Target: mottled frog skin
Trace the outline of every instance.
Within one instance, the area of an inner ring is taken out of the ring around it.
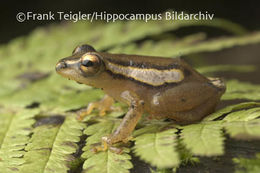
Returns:
[[[136,55],[114,54],[98,52],[92,47],[88,45],[83,45],[75,48],[72,55],[59,61],[56,66],[56,70],[60,75],[84,84],[103,89],[107,95],[101,101],[90,103],[86,111],[82,112],[80,116],[82,118],[96,108],[99,109],[101,115],[104,115],[107,110],[110,110],[114,99],[129,105],[129,109],[118,128],[109,136],[103,138],[103,142],[110,145],[120,141],[127,141],[143,113],[146,112],[152,117],[157,119],[162,118],[167,118],[172,119],[181,124],[187,124],[197,122],[207,115],[213,112],[222,95],[225,91],[225,85],[219,78],[207,78],[200,74],[189,65],[179,58],[168,58]]]

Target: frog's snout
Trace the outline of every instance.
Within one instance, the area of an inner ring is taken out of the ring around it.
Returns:
[[[63,69],[67,68],[67,63],[63,61],[61,61],[57,63],[56,66],[56,71],[58,72]]]

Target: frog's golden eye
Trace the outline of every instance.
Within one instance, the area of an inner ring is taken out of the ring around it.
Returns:
[[[78,46],[73,50],[72,55],[74,54],[81,53],[85,52],[83,53],[92,52],[96,52],[96,51],[92,46],[85,44],[83,45]]]
[[[81,64],[86,67],[90,67],[94,65],[93,61],[92,61],[88,59],[84,60],[83,60]]]
[[[80,68],[82,72],[86,75],[91,75],[95,74],[100,71],[101,67],[102,64],[100,58],[96,55],[87,53],[82,56],[81,61]]]

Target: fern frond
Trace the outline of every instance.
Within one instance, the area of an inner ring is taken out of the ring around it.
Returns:
[[[4,112],[0,112],[0,121],[1,119],[0,124],[0,149],[1,147],[1,146],[5,137],[5,136],[7,132],[14,117],[14,113],[6,112],[2,111]]]
[[[78,148],[76,143],[80,141],[80,136],[82,135],[82,131],[85,126],[84,124],[76,120],[75,116],[67,116],[64,122],[61,126],[57,125],[45,125],[39,126],[34,129],[34,133],[31,139],[31,141],[26,148],[26,153],[24,157],[25,163],[21,167],[21,173],[49,173],[47,172],[66,173],[70,169],[71,163],[76,158],[73,158],[72,154],[75,153]]]
[[[42,173],[46,164],[47,163],[51,153],[53,144],[54,141],[58,132],[60,126],[58,125],[43,125],[37,127],[33,130],[33,134],[29,144],[25,147],[24,162],[22,166],[21,164],[20,172],[23,173]]]
[[[119,121],[113,120],[105,120],[97,123],[87,127],[83,134],[85,134],[89,136],[86,140],[86,145],[83,149],[84,153],[83,152],[82,157],[86,159],[83,166],[83,172],[100,173],[127,173],[133,166],[131,162],[130,163],[131,156],[128,154],[129,150],[125,148],[123,150],[123,154],[120,155],[112,152],[110,150],[102,152],[100,152],[96,154],[92,152],[93,146],[93,144],[98,143],[100,144],[101,140],[102,137],[111,134],[115,128],[119,125]]]
[[[227,122],[245,121],[249,121],[258,118],[256,117],[260,117],[260,107],[256,107],[258,108],[253,108],[246,110],[242,110],[234,112],[231,113],[226,116],[223,120]]]
[[[256,100],[260,100],[260,85],[248,83],[249,82],[243,82],[236,80],[229,80],[231,81],[227,81],[227,88],[226,92],[223,96],[222,99],[226,100],[237,99],[241,99]]]
[[[65,173],[69,170],[70,166],[70,162],[71,162],[75,159],[71,155],[77,151],[78,147],[76,143],[80,141],[80,137],[83,133],[83,129],[85,128],[85,125],[77,120],[75,116],[71,115],[66,118],[64,123],[62,125],[53,144],[52,151],[48,161],[45,167],[46,172],[52,172],[54,171],[58,173]]]
[[[244,36],[238,36],[227,38],[218,39],[214,40],[211,40],[199,43],[195,45],[186,46],[176,50],[175,48],[174,51],[170,51],[172,52],[171,56],[177,56],[181,53],[182,56],[194,53],[205,52],[211,52],[220,50],[233,47],[236,46],[240,46],[249,44],[258,43],[260,42],[260,32],[257,32],[252,34]]]
[[[255,107],[259,107],[260,106],[260,102],[244,102],[242,103],[233,105],[229,106],[228,106],[213,113],[205,117],[202,121],[210,121],[215,119],[225,114],[232,113],[230,112],[236,111],[242,109],[246,109]]]
[[[247,139],[245,140],[252,139],[260,139],[260,120],[258,119],[256,120],[247,121],[233,122],[229,122],[224,124],[226,130],[229,135],[234,138],[241,139]]]
[[[221,123],[217,122],[210,122],[206,123],[195,124],[184,126],[182,128],[181,138],[182,138],[185,145],[193,154],[203,156],[209,156],[222,155],[224,152],[224,138],[221,130],[223,127]]]
[[[260,153],[257,153],[256,156],[256,158],[248,159],[250,158],[233,158],[233,162],[236,163],[236,169],[235,173],[259,173],[260,171]]]
[[[123,154],[118,154],[114,153],[109,150],[104,152],[100,152],[91,156],[91,157],[86,160],[83,166],[83,172],[90,173],[128,173],[129,171],[133,166],[131,162],[129,161],[131,158],[132,157],[128,154],[126,153],[130,152],[125,149],[123,152]]]
[[[158,56],[175,57],[183,56],[195,53],[206,52],[212,52],[236,46],[251,44],[260,42],[260,32],[257,32],[252,34],[241,36],[236,36],[219,39],[202,41],[194,45],[192,42],[193,41],[178,45],[175,40],[171,41],[165,40],[155,43],[150,41],[146,41],[144,42],[140,45],[138,45],[134,43],[117,47],[111,52],[119,53],[122,52],[130,54],[136,53],[135,54]]]
[[[6,173],[10,172],[14,172],[20,169],[18,167],[24,163],[24,159],[22,158],[25,153],[24,149],[27,144],[29,141],[29,136],[32,132],[32,125],[33,125],[35,121],[33,118],[39,111],[40,110],[20,110],[19,113],[11,114],[13,113],[7,112],[4,116],[10,116],[8,122],[8,123],[4,125],[6,126],[0,127],[1,128],[5,129],[0,132],[4,132],[4,133],[0,135],[1,137],[2,135],[2,141],[0,151],[0,170]]]
[[[178,154],[176,150],[176,146],[177,142],[176,135],[177,129],[170,129],[161,132],[147,133],[140,135],[135,138],[135,143],[134,150],[135,154],[145,161],[156,167],[161,168],[167,168],[174,167],[178,166],[179,162],[180,162]]]

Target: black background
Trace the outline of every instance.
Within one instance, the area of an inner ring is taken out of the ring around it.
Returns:
[[[183,11],[191,13],[195,13],[199,11],[208,11],[208,13],[215,13],[214,17],[219,17],[227,19],[240,24],[250,30],[256,30],[260,28],[260,1],[255,0],[253,1],[249,1],[215,0],[180,0],[162,1],[158,0],[132,1],[124,1],[94,0],[96,1],[82,0],[75,1],[69,0],[58,1],[52,0],[39,1],[33,0],[22,0],[18,1],[10,0],[2,0],[0,10],[1,17],[0,38],[0,44],[6,43],[13,38],[18,36],[27,34],[36,27],[41,25],[45,25],[49,23],[53,23],[53,21],[27,21],[20,24],[16,19],[16,14],[19,12],[24,12],[31,11],[35,13],[45,13],[50,11],[54,12],[61,11],[67,12],[71,11],[76,12],[81,11],[84,13],[89,13],[95,11],[99,12],[104,11],[111,13],[159,13],[168,9],[172,9],[178,11]]]

